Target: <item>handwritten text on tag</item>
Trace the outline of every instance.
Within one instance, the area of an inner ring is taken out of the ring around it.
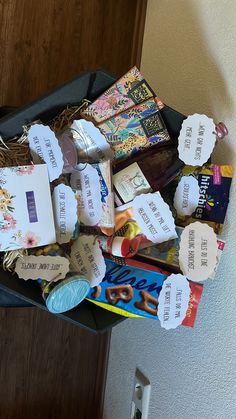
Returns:
[[[80,235],[78,239],[73,243],[71,250],[71,260],[72,264],[78,272],[86,277],[91,283],[91,287],[97,286],[103,279],[105,275],[106,269],[105,261],[100,248],[98,242],[94,240],[94,236]]]
[[[218,248],[216,235],[213,229],[206,224],[198,222],[194,222],[185,227],[181,235],[179,254],[179,264],[182,271],[187,278],[197,282],[205,280],[210,277],[214,270],[217,262],[217,254]]]
[[[179,158],[186,164],[194,166],[202,166],[209,158],[212,152],[216,142],[215,125],[212,119],[205,115],[195,114],[190,116],[183,121],[181,130],[179,136],[178,140],[179,144],[178,146]]]
[[[54,218],[56,231],[57,242],[61,244],[66,243],[70,241],[73,235],[75,229],[75,225],[77,221],[77,201],[75,195],[73,191],[70,187],[63,184],[60,184],[54,188],[52,199],[53,203]]]
[[[26,256],[17,259],[15,270],[19,277],[25,280],[31,279],[35,280],[39,278],[49,281],[57,281],[61,279],[64,279],[69,270],[69,261],[67,258],[59,256],[35,256],[31,255],[30,256]]]
[[[63,168],[64,164],[63,159],[62,152],[57,139],[53,131],[49,127],[42,124],[36,124],[31,126],[29,130],[28,136],[29,144],[32,156],[34,163],[39,163],[43,161],[47,164],[50,182],[56,179],[61,175]]]
[[[199,197],[200,196],[199,189],[198,181],[192,176],[183,176],[180,181],[176,189],[174,200],[174,205],[177,211],[178,215],[182,216],[186,216],[190,215],[194,212],[198,205]]]
[[[102,211],[101,192],[100,179],[97,170],[89,164],[85,165],[81,164],[76,167],[82,170],[77,170],[76,172],[72,173],[70,182],[73,189],[77,191],[78,199],[78,215],[80,222],[88,226],[93,226],[99,223],[100,219],[101,221]]]
[[[159,243],[176,238],[177,236],[176,232],[175,227],[174,219],[168,205],[164,201],[159,192],[154,193],[143,194],[138,196],[133,200],[132,206],[134,213],[134,217],[138,224],[142,230],[143,234],[151,241],[155,243]]]
[[[164,282],[159,296],[158,315],[160,322],[162,327],[168,330],[175,328],[181,324],[185,317],[188,307],[190,296],[190,287],[186,277],[180,274],[171,274]]]

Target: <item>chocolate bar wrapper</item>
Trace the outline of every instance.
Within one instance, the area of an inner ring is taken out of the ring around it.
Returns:
[[[179,177],[167,187],[160,192],[163,197],[172,208],[175,219],[177,225],[184,227],[193,222],[197,221],[204,222],[213,228],[216,234],[220,235],[222,232],[229,201],[231,183],[233,175],[233,167],[229,165],[206,164],[202,167],[184,166]],[[173,200],[175,191],[181,176],[187,176],[192,175],[198,180],[200,195],[197,208],[191,216],[179,216],[173,206]]]
[[[137,257],[142,259],[145,263],[154,263],[164,265],[168,269],[172,270],[173,269],[180,271],[178,258],[179,252],[180,237],[184,228],[176,227],[176,231],[178,236],[177,238],[157,245],[150,242],[142,242],[141,247],[137,253]],[[218,246],[217,259],[217,263],[213,273],[212,273],[208,279],[214,279],[224,248],[225,242],[218,238],[217,241]]]
[[[128,157],[158,143],[164,143],[170,140],[170,138],[167,130],[156,103],[154,98],[152,98],[138,105],[98,125],[99,130],[104,134],[114,153],[115,159],[119,159]]]
[[[122,266],[117,264],[110,259],[106,258],[106,274],[100,285],[90,290],[87,299],[92,302],[106,309],[127,317],[144,317],[158,320],[158,298],[163,284],[169,273],[161,269],[148,264],[142,263],[131,259]],[[193,327],[196,316],[197,310],[201,295],[203,286],[189,281],[191,290],[190,299],[187,313],[183,323],[186,321],[186,326]]]
[[[141,74],[137,67],[134,67],[115,83],[83,111],[82,115],[85,119],[89,119],[94,122],[99,123],[116,115],[137,104],[141,103],[155,95],[151,88]],[[159,106],[163,107],[162,103],[159,99]]]

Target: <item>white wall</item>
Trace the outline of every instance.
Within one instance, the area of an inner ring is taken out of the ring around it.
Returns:
[[[234,181],[224,234],[227,244],[215,282],[206,282],[195,329],[179,328],[174,331],[164,331],[157,322],[146,320],[127,320],[113,329],[104,412],[104,419],[129,419],[134,371],[138,365],[150,379],[152,386],[149,419],[236,419],[236,263],[235,246],[236,228],[235,217],[236,195]],[[213,117],[215,121],[224,120],[230,132],[228,139],[217,148],[215,161],[236,165],[236,70],[236,0],[149,0],[142,59],[142,72],[164,102],[186,114],[201,112]]]

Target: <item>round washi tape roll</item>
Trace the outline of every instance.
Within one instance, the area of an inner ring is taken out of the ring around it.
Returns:
[[[53,289],[48,296],[46,300],[46,305],[49,311],[54,314],[58,313],[62,313],[70,310],[74,308],[83,300],[84,300],[88,293],[90,288],[90,282],[86,278],[82,276],[74,275],[62,281],[57,285]]]

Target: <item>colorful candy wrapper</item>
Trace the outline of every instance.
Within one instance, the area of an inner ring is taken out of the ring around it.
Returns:
[[[164,143],[170,140],[170,138],[164,122],[160,113],[155,99],[151,98],[141,104],[139,104],[120,114],[98,125],[98,127],[105,136],[113,151],[116,159],[126,158],[127,157],[136,154],[140,151],[159,143]]]
[[[206,223],[213,228],[216,234],[220,235],[222,232],[225,218],[229,202],[230,190],[233,173],[233,167],[229,165],[206,164],[202,167],[185,166],[182,170],[180,177],[176,179],[169,185],[160,192],[166,202],[172,207],[172,211],[175,216],[176,225],[183,227],[195,221],[200,221]],[[173,200],[175,191],[179,181],[182,176],[188,176],[190,175],[194,176],[198,181],[199,187],[199,198],[197,207],[191,216],[179,216],[173,206]]]
[[[82,116],[86,119],[90,119],[94,122],[99,123],[116,115],[123,111],[152,97],[156,96],[150,87],[137,68],[138,67],[134,67],[130,70],[106,91],[100,96],[82,112]],[[159,99],[158,106],[163,107],[162,103]]]
[[[118,265],[113,261],[109,259],[105,259],[107,268],[105,277],[99,286],[91,289],[87,297],[88,300],[106,309],[127,317],[144,317],[158,320],[158,298],[163,284],[169,273],[153,266],[130,259],[127,261],[125,266]],[[203,286],[189,281],[191,290],[190,299],[186,316],[182,324],[189,327],[193,327],[195,322],[198,305],[202,294]]]

